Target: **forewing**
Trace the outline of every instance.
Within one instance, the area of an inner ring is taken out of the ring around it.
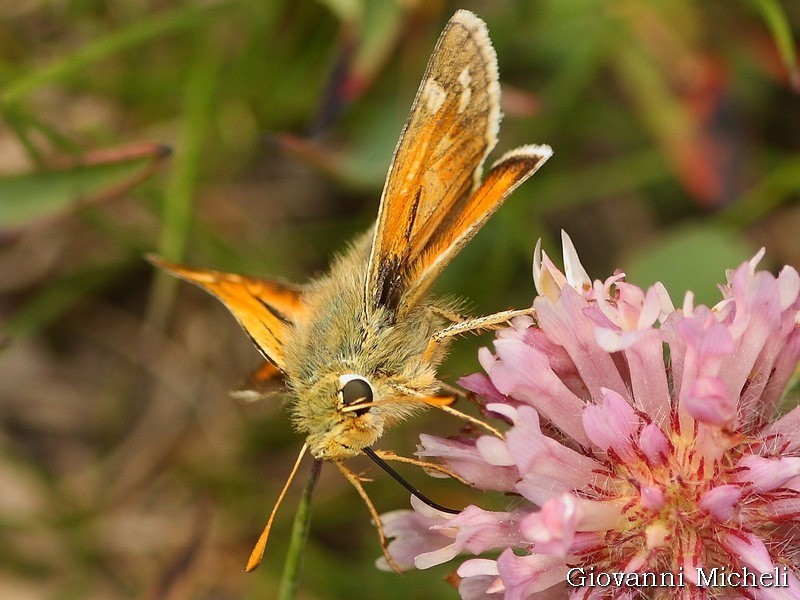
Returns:
[[[413,285],[412,274],[419,271],[414,265],[448,216],[467,200],[479,182],[484,158],[495,145],[500,115],[496,56],[489,40],[485,24],[472,13],[461,10],[447,24],[434,50],[396,150],[383,192],[367,275],[365,297],[367,310],[382,307],[396,313],[409,286]]]
[[[552,154],[551,147],[544,145],[527,145],[508,152],[493,165],[482,184],[465,202],[460,204],[449,216],[448,220],[430,238],[419,259],[413,263],[410,279],[413,283],[402,299],[401,312],[407,306],[412,306],[443,269],[472,238],[509,195],[541,166]]]
[[[240,324],[264,357],[278,368],[284,371],[284,343],[288,328],[304,317],[304,307],[300,288],[277,281],[253,278],[206,269],[197,269],[173,263],[154,256],[147,256],[148,260],[153,264],[176,276],[201,288],[218,298],[228,309]]]

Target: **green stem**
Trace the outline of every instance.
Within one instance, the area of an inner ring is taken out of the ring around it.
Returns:
[[[298,505],[292,529],[290,543],[287,553],[279,589],[278,600],[294,600],[297,591],[299,576],[302,566],[302,562],[310,528],[311,518],[311,501],[314,488],[320,473],[322,464],[321,460],[314,460],[309,480],[306,486],[302,497]]]

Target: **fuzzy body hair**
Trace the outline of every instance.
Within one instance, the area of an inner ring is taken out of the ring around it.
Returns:
[[[306,286],[302,294],[308,310],[308,318],[289,329],[286,340],[285,374],[295,428],[308,436],[309,449],[315,458],[338,460],[353,456],[376,441],[384,430],[425,406],[418,398],[435,394],[439,388],[435,370],[446,354],[447,343],[439,344],[432,356],[423,357],[433,335],[444,327],[445,321],[439,312],[451,309],[451,302],[421,301],[395,320],[393,315],[385,309],[368,312],[364,309],[364,284],[372,235],[370,231],[350,247],[346,253],[335,258],[329,272]],[[363,415],[341,411],[341,401],[338,395],[339,377],[346,374],[358,375],[368,380],[373,390],[374,406]]]

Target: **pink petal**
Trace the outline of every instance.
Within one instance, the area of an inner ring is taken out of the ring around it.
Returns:
[[[467,376],[462,377],[457,380],[458,385],[465,389],[475,393],[490,402],[502,402],[507,401],[506,397],[498,391],[491,381],[486,375],[479,373],[475,373]]]
[[[442,511],[430,506],[414,495],[410,495],[410,503],[415,512],[431,520],[430,526],[440,525],[444,522],[446,522],[455,516],[451,513]]]
[[[473,554],[478,554],[490,550],[512,547],[527,546],[526,542],[520,532],[520,522],[524,515],[517,512],[495,512],[487,511],[471,505],[467,507],[460,513],[447,521],[433,527],[441,530],[449,536],[455,536],[455,548],[458,554],[465,550]]]
[[[653,512],[657,512],[661,510],[665,504],[665,497],[662,488],[655,486],[643,486],[640,490],[640,502],[642,507]]]
[[[618,275],[613,278],[616,294],[612,297],[609,293],[607,280],[604,287],[598,280],[594,286],[594,298],[597,302],[597,307],[605,316],[607,320],[623,332],[627,333],[650,330],[658,318],[674,310],[665,289],[660,285],[653,286],[646,293],[639,287],[627,282],[617,279],[623,275]]]
[[[500,466],[515,466],[516,462],[505,441],[492,436],[481,436],[476,442],[476,447],[481,456],[489,465]]]
[[[800,474],[800,457],[766,458],[753,455],[746,455],[739,460],[736,467],[745,469],[737,475],[737,480],[743,483],[748,483],[752,490],[759,493],[771,491],[781,487],[792,479]]]
[[[671,451],[670,444],[660,427],[653,423],[644,426],[639,436],[639,445],[651,466],[658,466],[665,462]]]
[[[554,303],[546,297],[536,297],[534,304],[541,329],[555,342],[564,347],[576,367],[593,398],[598,399],[602,396],[600,390],[603,386],[610,389],[624,389],[624,383],[610,355],[599,347],[596,342],[593,323],[585,317],[583,311],[590,306],[587,301],[571,288],[567,287],[563,290],[558,302]]]
[[[462,580],[459,584],[459,594],[462,600],[485,600],[489,598],[501,598],[505,589],[499,576],[496,561],[485,559],[471,559],[466,561],[459,566],[457,573]]]
[[[414,559],[414,566],[421,571],[449,561],[456,557],[458,553],[454,544],[448,544],[439,549],[432,551],[418,554]]]
[[[630,559],[623,567],[622,571],[626,573],[635,573],[641,571],[647,564],[647,559],[648,553],[644,552],[639,552],[634,555]]]
[[[515,424],[518,418],[518,410],[516,406],[506,402],[501,402],[499,403],[488,403],[486,406],[487,411],[504,419],[511,424]]]
[[[639,321],[637,325],[638,329],[650,328],[654,325],[656,321],[675,311],[667,290],[662,283],[658,282],[647,290]]]
[[[564,557],[569,553],[575,534],[575,527],[579,519],[578,504],[572,494],[564,494],[547,502],[539,512],[528,515],[520,522],[520,530],[523,536],[534,543],[534,552]]]
[[[566,278],[547,255],[541,248],[541,240],[538,240],[534,250],[533,271],[533,280],[538,294],[556,300],[567,283]]]
[[[800,357],[800,328],[794,324],[796,317],[790,314],[784,317],[791,329],[774,362],[769,371],[769,379],[761,396],[760,400],[762,407],[760,412],[767,417],[771,416],[779,402],[788,383],[793,376]]]
[[[641,425],[641,421],[626,399],[616,392],[603,388],[603,396],[601,405],[589,405],[584,408],[583,415],[583,423],[587,436],[596,446],[604,451],[612,450],[626,463],[632,462],[638,458],[633,448],[633,439]]]
[[[693,375],[692,380],[696,377],[716,375],[724,358],[733,354],[734,348],[733,340],[729,331],[725,326],[717,322],[713,315],[704,307],[697,307],[694,318],[683,318],[676,325],[675,330],[686,343],[686,360],[693,369],[686,371]]]
[[[514,459],[521,476],[541,476],[558,479],[571,485],[576,489],[580,489],[596,480],[595,472],[601,465],[595,460],[565,446],[542,433],[537,412],[528,406],[520,406],[515,426],[506,433],[506,444]]]
[[[725,360],[718,374],[723,380],[730,395],[738,397],[753,372],[757,361],[770,337],[776,335],[780,329],[780,301],[777,282],[773,275],[763,271],[750,275],[744,266],[739,268],[734,276],[731,288],[736,302],[736,313],[729,328],[736,341],[735,352]],[[771,369],[771,365],[766,365],[768,373]],[[744,409],[749,412],[749,406]]]
[[[625,350],[636,344],[644,335],[646,331],[625,331],[619,332],[615,330],[608,328],[597,327],[595,331],[595,339],[599,347],[603,350],[609,353],[617,352]]]
[[[538,410],[559,429],[580,443],[588,443],[580,421],[580,413],[584,405],[583,401],[575,395],[553,371],[549,365],[547,354],[516,339],[498,339],[494,343],[497,354],[500,360],[492,366],[489,375],[494,385],[500,392],[532,406]]]
[[[763,573],[773,570],[774,565],[768,551],[762,540],[751,533],[743,533],[738,535],[732,534],[723,534],[722,539],[722,543],[726,550],[739,559],[743,565]]]
[[[795,305],[800,297],[800,275],[797,270],[790,266],[784,266],[778,276],[779,307],[782,312]]]
[[[536,474],[528,474],[519,481],[516,486],[516,491],[533,505],[542,506],[547,502],[560,494],[574,491],[575,487],[564,481],[559,476],[548,476]]]
[[[699,504],[700,508],[718,520],[723,522],[729,520],[734,515],[735,509],[742,495],[742,489],[739,485],[725,484],[713,488],[704,494]]]
[[[489,349],[485,347],[481,347],[478,352],[478,357],[479,363],[484,370],[487,374],[496,361],[496,358],[494,357]]]
[[[540,592],[565,581],[567,568],[563,560],[545,555],[536,554],[525,556],[516,556],[510,549],[503,552],[497,560],[498,573],[506,589],[504,600],[527,600],[534,594]]]
[[[456,571],[460,577],[471,577],[487,575],[494,576],[498,576],[497,564],[495,560],[483,559],[475,558],[477,559],[470,559],[461,564]]]
[[[772,500],[759,509],[765,516],[775,521],[784,521],[788,519],[797,520],[800,516],[800,498],[785,498]]]
[[[609,277],[602,281],[596,280],[593,286],[593,290],[592,299],[596,301],[598,305],[602,303],[605,304],[609,301],[613,304],[619,295],[615,290],[618,283],[624,282],[625,274],[618,269]],[[613,305],[609,312],[604,308],[602,309],[605,314],[613,314]],[[615,319],[609,317],[609,322],[615,322]]]
[[[401,569],[408,569],[414,566],[416,556],[450,545],[450,540],[429,528],[438,521],[415,511],[405,510],[398,510],[381,515],[381,521],[384,532],[387,538],[395,538],[390,541],[388,548],[389,553]],[[380,557],[376,563],[378,568],[390,572],[391,568],[384,557]]]
[[[651,328],[641,331],[638,340],[630,347],[624,351],[630,374],[632,397],[637,409],[649,415],[654,422],[661,426],[665,426],[670,412],[671,404],[667,373],[664,363],[664,355],[662,343],[662,331]]]
[[[586,549],[585,544],[596,544],[599,538],[595,537],[595,532],[603,532],[620,527],[623,522],[622,514],[627,502],[627,498],[607,500],[592,500],[578,497],[573,494],[563,492],[558,495],[551,494],[550,498],[541,504],[549,509],[537,519],[533,515],[540,515],[541,511],[527,517],[526,537],[532,541],[539,540],[546,542],[573,535],[574,541],[570,541],[572,550],[576,552]],[[575,530],[569,534],[570,528]],[[572,524],[573,517],[577,520]]]
[[[786,595],[790,598],[800,598],[800,581],[794,572],[790,568],[787,572],[787,576],[786,579],[788,583],[788,588],[781,588],[786,591]]]
[[[576,528],[578,532],[602,532],[621,527],[624,521],[623,510],[628,502],[628,498],[617,498],[606,500],[594,500],[576,497],[579,519]]]
[[[436,457],[449,468],[472,484],[477,489],[488,490],[513,491],[519,476],[515,468],[511,467],[500,467],[487,463],[476,448],[474,440],[465,441],[461,440],[449,440],[425,434],[420,434],[420,442],[416,454],[420,458]]]
[[[564,230],[561,231],[562,249],[566,278],[571,287],[580,292],[588,291],[591,287],[591,280],[581,263],[578,254],[570,237]]]
[[[719,377],[700,377],[692,384],[683,398],[683,407],[693,418],[701,422],[719,426],[727,425],[733,421],[737,415],[736,404],[733,399],[728,396],[724,384]]]

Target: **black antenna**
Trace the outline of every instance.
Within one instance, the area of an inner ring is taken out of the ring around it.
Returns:
[[[461,511],[445,507],[433,501],[428,498],[407,481],[398,473],[385,461],[381,458],[369,447],[362,448],[364,453],[380,467],[405,488],[413,495],[432,508],[450,514],[459,514]]]

